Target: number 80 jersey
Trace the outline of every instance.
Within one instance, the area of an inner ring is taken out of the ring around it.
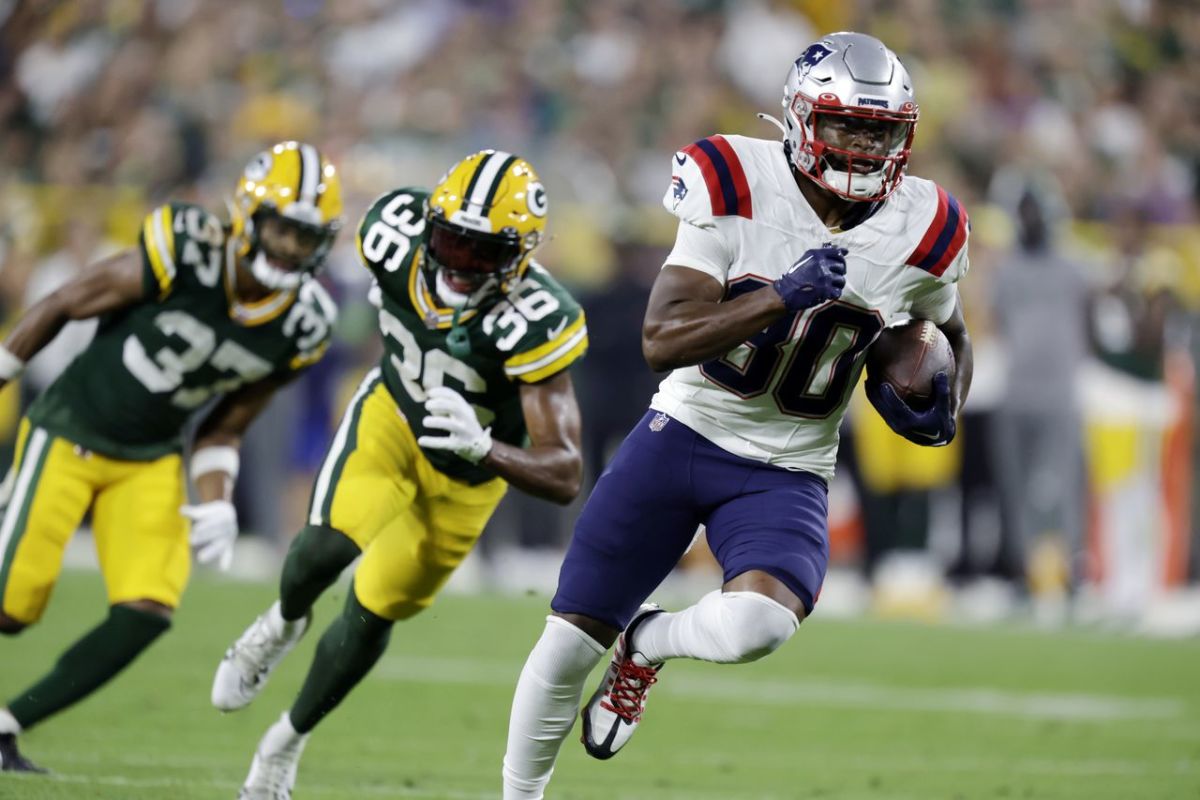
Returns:
[[[373,203],[358,226],[358,246],[361,259],[376,279],[371,298],[379,310],[379,322],[385,350],[381,366],[385,384],[416,436],[442,433],[423,427],[428,389],[445,384],[472,402],[482,426],[491,426],[493,439],[522,447],[528,438],[519,393],[520,384],[542,382],[566,369],[585,354],[588,342],[584,313],[572,296],[540,265],[532,261],[521,280],[505,295],[487,299],[480,307],[462,311],[459,322],[469,336],[470,354],[453,356],[447,343],[454,310],[441,306],[421,267],[424,256],[426,189],[404,188],[386,193]],[[473,485],[496,477],[490,471],[445,451],[425,450],[425,455],[440,472]]]
[[[838,443],[838,429],[869,346],[885,327],[912,317],[944,323],[952,316],[958,296],[955,284],[967,270],[968,216],[955,198],[931,181],[907,175],[893,193],[878,203],[860,203],[859,223],[841,231],[828,229],[800,192],[781,142],[734,136],[712,136],[677,151],[664,204],[680,221],[676,244],[665,263],[703,271],[725,287],[725,300],[750,291],[766,290],[810,249],[832,245],[846,248],[846,286],[839,299],[781,318],[722,357],[695,366],[673,370],[652,400],[652,408],[668,413],[729,452],[786,468],[832,478]]]

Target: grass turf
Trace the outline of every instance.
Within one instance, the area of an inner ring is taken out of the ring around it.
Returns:
[[[679,661],[668,665],[635,741],[611,763],[586,758],[574,732],[565,745],[548,796],[562,800],[866,799],[1071,798],[1198,798],[1200,789],[1200,641],[1162,642],[1081,631],[1045,633],[1012,627],[976,629],[817,618],[780,652],[757,664],[732,668]],[[315,732],[302,763],[295,797],[328,800],[375,798],[474,800],[497,797],[511,692],[525,655],[541,630],[545,599],[446,596],[419,618],[396,628],[389,652],[365,682]],[[228,583],[202,576],[194,582],[172,632],[104,690],[23,737],[24,752],[56,773],[52,778],[0,775],[0,799],[193,800],[235,797],[260,733],[292,702],[318,636],[310,636],[277,672],[258,702],[242,712],[222,716],[207,704],[212,671],[224,648],[272,598],[271,586]],[[60,651],[104,614],[101,581],[94,573],[65,573],[44,622],[16,639],[0,640],[0,694],[9,696],[43,673]],[[346,588],[340,584],[318,607],[318,630],[338,609]]]

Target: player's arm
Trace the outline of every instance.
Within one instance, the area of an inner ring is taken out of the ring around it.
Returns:
[[[448,450],[473,463],[483,464],[513,485],[533,495],[562,504],[569,503],[579,492],[582,479],[581,434],[580,414],[569,372],[562,370],[539,382],[522,384],[520,388],[521,404],[530,441],[529,447],[523,448],[492,440],[489,429],[482,428],[470,403],[458,393],[447,387],[430,388],[426,409],[431,414],[424,419],[424,427],[440,432],[421,436],[417,442],[423,447]]]
[[[77,276],[30,307],[21,317],[0,348],[0,386],[19,375],[25,364],[48,344],[69,321],[86,319],[117,310],[141,301],[145,294],[142,257],[138,249],[128,249],[91,265]]]
[[[582,482],[581,416],[569,372],[565,370],[539,383],[523,384],[520,388],[521,404],[530,441],[529,447],[522,448],[496,441],[481,462],[515,487],[534,495],[563,505],[571,502],[579,493]]]
[[[967,397],[971,383],[973,371],[973,349],[964,319],[961,296],[956,302],[950,318],[938,326],[950,344],[955,358],[956,377],[951,398],[951,413],[957,415]]]
[[[199,426],[194,440],[191,473],[198,500],[202,502],[231,499],[234,482],[237,476],[241,442],[250,424],[268,404],[276,391],[294,377],[294,373],[284,376],[275,376],[246,385],[223,397]]]
[[[808,250],[774,286],[748,292],[731,300],[724,300],[724,286],[709,273],[689,267],[669,264],[661,270],[652,288],[643,325],[642,344],[644,358],[654,371],[663,371],[698,364],[724,355],[785,314],[798,312],[839,296],[845,284],[845,249],[828,247]]]
[[[202,422],[194,440],[190,468],[197,502],[183,506],[181,511],[191,522],[190,542],[200,563],[216,562],[220,569],[227,570],[232,563],[234,546],[238,533],[236,510],[232,502],[233,489],[239,469],[241,441],[250,424],[266,406],[276,391],[297,373],[272,377],[245,386],[225,396]]]

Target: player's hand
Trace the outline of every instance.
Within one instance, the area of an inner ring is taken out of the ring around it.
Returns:
[[[894,431],[910,441],[923,446],[944,446],[952,441],[956,433],[956,423],[951,408],[951,396],[948,375],[940,371],[933,379],[934,401],[930,409],[922,412],[914,411],[899,397],[892,386],[885,382],[874,384],[868,381],[866,388],[868,398],[881,416]]]
[[[422,420],[426,428],[445,431],[445,435],[423,435],[418,440],[419,445],[425,448],[450,451],[472,463],[478,463],[490,452],[493,444],[489,428],[485,429],[480,425],[473,406],[458,393],[447,387],[435,387],[430,389],[425,408],[429,415]]]
[[[849,251],[845,248],[828,246],[809,250],[780,278],[774,282],[774,287],[789,311],[796,312],[839,298],[845,286],[846,265],[845,257]]]
[[[227,500],[214,500],[207,502],[181,506],[181,513],[191,521],[190,543],[195,553],[196,560],[201,563],[216,563],[220,570],[225,571],[233,564],[234,544],[238,535],[238,524],[235,506]]]

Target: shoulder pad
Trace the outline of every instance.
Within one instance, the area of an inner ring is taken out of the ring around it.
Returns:
[[[955,197],[936,184],[927,183],[933,191],[926,192],[914,214],[918,220],[926,220],[923,234],[918,244],[905,261],[907,265],[921,269],[946,282],[956,281],[966,270],[967,242],[970,226],[967,212]]]
[[[565,369],[585,354],[588,346],[588,334],[583,310],[567,290],[539,265],[531,263],[526,275],[513,291],[491,309],[482,320],[483,332],[491,338],[504,360],[504,372],[511,380],[532,383],[546,379]]]
[[[374,200],[359,222],[356,239],[358,253],[363,264],[374,273],[393,273],[400,269],[409,259],[415,243],[425,232],[424,206],[429,193],[424,189],[413,187],[405,187],[386,192]]]
[[[218,285],[223,259],[224,228],[216,216],[198,205],[183,203],[171,203],[159,207],[145,217],[139,239],[146,271],[145,282],[148,288],[155,287],[160,298],[168,295],[175,284],[181,268],[194,272],[203,284],[210,287]]]
[[[296,353],[291,360],[289,366],[292,370],[302,369],[318,361],[329,347],[338,314],[336,303],[325,288],[316,279],[308,279],[300,287],[296,301],[284,323],[284,335],[296,338]]]
[[[739,216],[749,219],[753,218],[751,192],[744,167],[735,149],[724,136],[715,135],[688,145],[673,155],[671,184],[663,198],[664,206],[682,220],[701,226],[711,225],[713,218],[723,216]]]

